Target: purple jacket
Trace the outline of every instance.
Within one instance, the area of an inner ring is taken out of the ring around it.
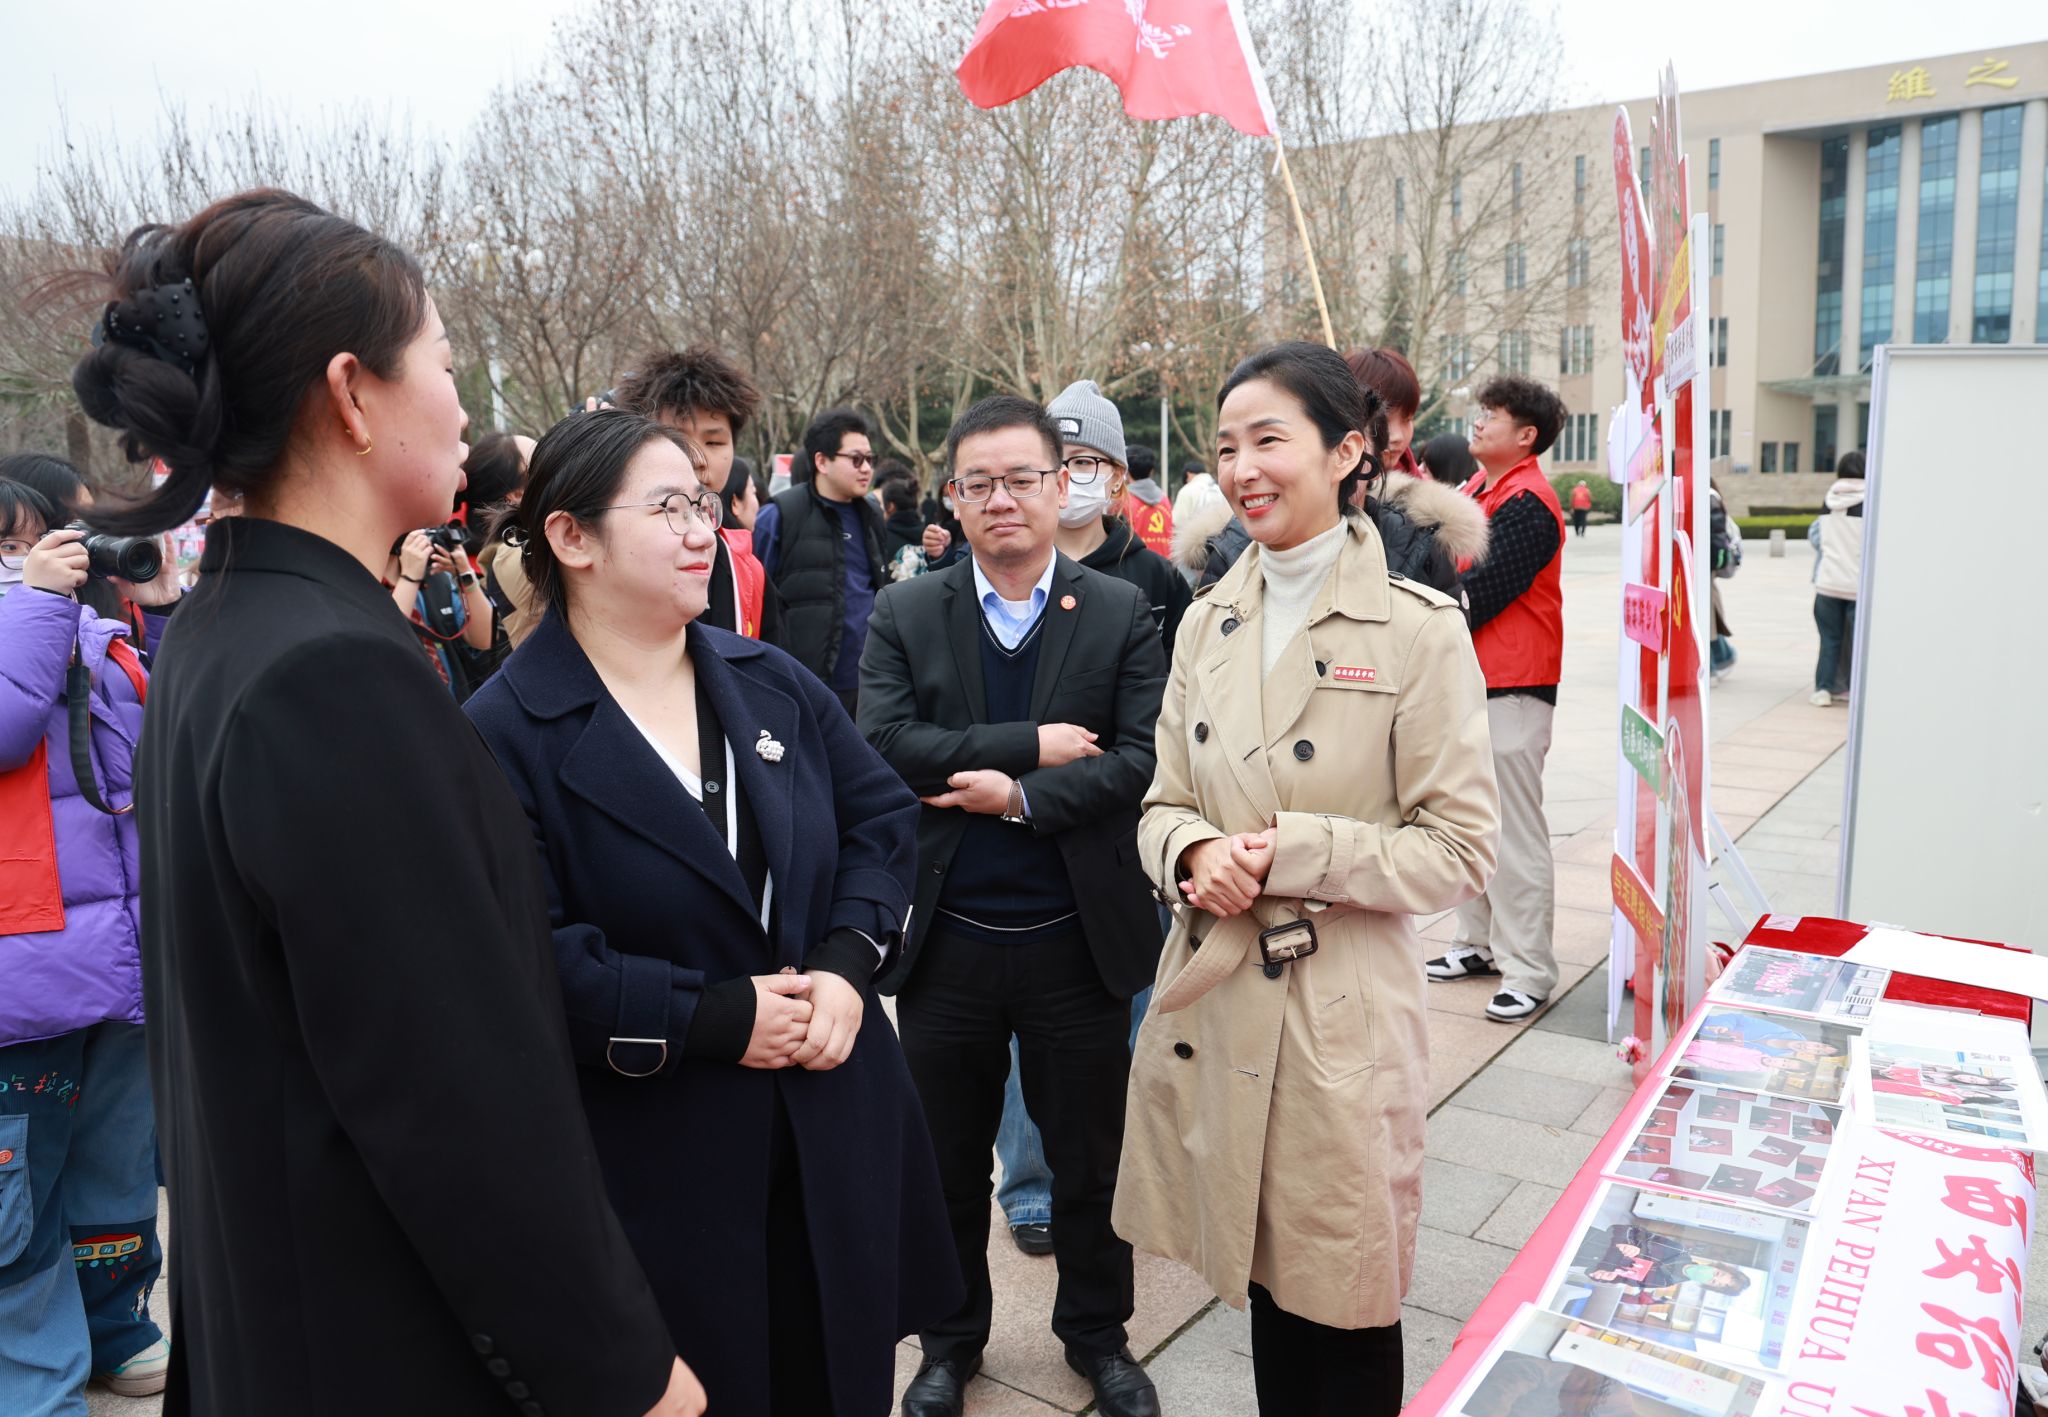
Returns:
[[[127,674],[107,661],[108,644],[129,630],[66,598],[19,584],[0,597],[0,772],[19,767],[31,757],[38,742],[46,743],[53,822],[65,918],[63,930],[0,937],[0,1046],[57,1036],[106,1020],[142,1022],[142,987],[139,956],[139,841],[134,816],[107,817],[81,798],[71,764],[64,684],[74,640],[94,677],[92,751],[103,799],[124,806],[132,791],[133,758],[143,707]],[[148,636],[152,648],[166,622],[151,615]]]

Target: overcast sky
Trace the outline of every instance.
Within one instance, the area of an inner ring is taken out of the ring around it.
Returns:
[[[0,189],[22,193],[54,143],[60,105],[76,127],[112,130],[126,141],[148,141],[167,97],[198,113],[241,105],[253,97],[305,117],[364,103],[411,116],[416,132],[458,138],[494,86],[539,64],[554,20],[583,8],[588,0],[356,0],[345,6],[302,6],[278,0],[196,0],[177,8],[155,0],[104,0],[82,7],[57,0],[0,0],[0,28],[8,38],[0,75],[6,105],[0,128]],[[1568,84],[1585,101],[1641,97],[1653,91],[1657,70],[1674,59],[1682,91],[1900,61],[2048,39],[2048,11],[2040,0],[1719,0],[1712,4],[1646,0],[1556,0],[1570,61]]]

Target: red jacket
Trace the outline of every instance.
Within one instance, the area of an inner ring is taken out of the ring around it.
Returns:
[[[1590,487],[1583,483],[1574,486],[1571,496],[1571,505],[1574,510],[1590,510],[1593,505],[1593,497]]]
[[[1133,491],[1126,494],[1124,510],[1126,519],[1137,537],[1149,549],[1171,561],[1174,532],[1171,503],[1165,500],[1155,504],[1146,502]]]
[[[1561,555],[1553,555],[1526,590],[1473,633],[1473,643],[1489,689],[1553,686],[1560,682],[1562,655]],[[1531,456],[1502,476],[1488,478],[1484,486],[1472,493],[1490,519],[1510,498],[1525,492],[1537,496],[1556,522],[1560,551],[1566,537],[1563,510],[1536,457]]]
[[[760,639],[765,590],[765,568],[752,550],[752,531],[746,528],[726,527],[720,529],[720,535],[727,546],[735,582],[736,598],[740,616],[739,632],[749,638]]]

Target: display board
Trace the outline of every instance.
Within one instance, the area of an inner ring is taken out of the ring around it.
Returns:
[[[1862,585],[1857,613],[1837,915],[2048,950],[2048,912],[2039,895],[2048,857],[2048,735],[2041,730],[2048,697],[2048,643],[2036,560],[2024,545],[2045,475],[2032,424],[2048,393],[2048,346],[1879,346],[1874,367]]]

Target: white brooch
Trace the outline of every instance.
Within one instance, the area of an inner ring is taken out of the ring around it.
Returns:
[[[783,745],[772,737],[770,731],[763,729],[755,745],[755,750],[760,757],[770,763],[777,763],[782,760],[785,750]]]

